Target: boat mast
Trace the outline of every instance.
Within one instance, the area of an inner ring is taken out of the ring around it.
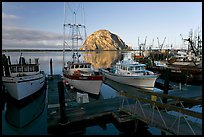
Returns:
[[[64,1],[64,18],[63,31],[63,65],[62,70],[65,66],[65,58],[64,60],[65,52],[65,30],[66,16],[66,6]]]
[[[72,41],[71,42],[72,46],[71,46],[73,54],[72,56],[73,60],[73,62],[79,62],[79,58],[81,55],[80,56],[78,52],[73,52],[78,50],[79,43],[79,39],[82,43],[83,39],[81,35],[80,30],[80,29],[84,28],[85,33],[85,37],[86,39],[86,34],[85,27],[86,29],[85,25],[79,24],[76,23],[77,19],[76,18],[77,12],[78,10],[75,11],[71,10],[73,15],[73,24],[69,23],[66,23],[66,20],[64,20],[63,30],[64,35],[63,40],[64,38],[63,47],[63,69],[65,65],[64,59],[65,60],[64,56],[65,52],[65,45],[69,45],[67,44],[71,41],[66,42],[65,37],[65,33],[66,27],[68,27],[70,31],[68,32],[71,32],[71,36],[68,36],[68,39]],[[64,10],[65,17],[66,19],[66,7],[64,4],[64,6],[65,12]]]

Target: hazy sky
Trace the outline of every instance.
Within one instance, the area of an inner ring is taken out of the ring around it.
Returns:
[[[71,15],[74,10],[77,14],[77,21],[83,21],[87,28],[87,35],[89,36],[94,32],[101,29],[105,29],[119,36],[127,45],[131,46],[135,49],[138,49],[138,36],[141,42],[144,42],[146,35],[147,37],[147,46],[151,44],[154,38],[153,48],[158,46],[157,36],[161,45],[166,36],[166,39],[164,45],[168,45],[173,44],[174,47],[182,47],[181,33],[184,38],[188,36],[190,29],[196,30],[199,26],[202,30],[202,2],[87,2],[79,3],[72,2],[70,3],[66,3],[67,9],[67,14],[66,19],[67,23],[72,23],[73,19]],[[30,48],[35,49],[62,49],[63,37],[64,9],[64,2],[2,2],[2,49],[26,49]]]

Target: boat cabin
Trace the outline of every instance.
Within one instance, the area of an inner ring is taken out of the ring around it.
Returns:
[[[21,65],[18,64],[14,65],[10,65],[10,69],[11,73],[15,73],[28,72],[38,72],[39,70],[39,65],[37,64],[27,64]]]
[[[125,65],[119,64],[115,66],[117,67],[115,68],[124,70],[129,71],[144,71],[145,70],[145,66],[147,65],[143,64],[138,64],[140,65],[135,64]]]

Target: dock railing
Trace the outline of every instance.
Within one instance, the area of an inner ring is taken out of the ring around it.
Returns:
[[[194,100],[185,98],[178,97],[170,95],[162,94],[146,91],[141,90],[140,92],[146,95],[145,99],[144,96],[139,96],[131,95],[126,92],[122,91],[119,94],[123,97],[121,107],[119,108],[120,110],[129,114],[134,118],[138,119],[150,125],[157,127],[163,131],[179,135],[177,134],[185,135],[194,134],[192,135],[202,134],[202,125],[196,122],[198,119],[202,120],[202,113],[196,112],[185,108],[183,104],[184,102],[187,103],[191,103],[196,105],[201,104],[202,104],[202,101],[198,100]],[[178,106],[162,102],[162,98],[167,98],[167,100],[171,99],[172,100],[176,100]],[[191,116],[197,119],[194,122],[190,120],[187,120],[186,116]],[[135,100],[135,103],[129,103],[129,100]],[[171,114],[170,112],[176,112],[177,116]],[[154,100],[151,100],[149,96],[154,96]],[[125,102],[126,100],[126,104],[125,106]]]

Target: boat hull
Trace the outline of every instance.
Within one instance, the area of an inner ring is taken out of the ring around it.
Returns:
[[[72,86],[77,89],[84,92],[96,95],[99,95],[101,86],[103,81],[103,76],[76,76],[68,75],[64,75],[63,79],[67,82],[68,82],[69,85]]]
[[[135,87],[149,90],[153,90],[155,82],[158,77],[158,75],[153,75],[137,76],[128,76],[116,75],[108,71],[109,70],[102,69],[102,74],[107,78],[120,83],[130,85]]]
[[[41,89],[45,83],[45,75],[44,73],[40,73],[36,75],[27,76],[17,77],[2,77],[2,81],[5,86],[5,87],[10,95],[17,100],[21,100],[33,94]]]

